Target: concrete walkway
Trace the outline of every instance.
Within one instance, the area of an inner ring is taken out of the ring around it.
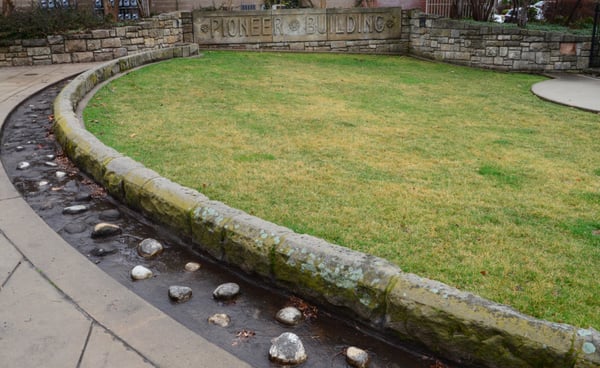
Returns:
[[[532,88],[532,92],[541,98],[553,102],[594,112],[600,112],[600,79],[589,76],[583,75],[561,73],[549,74],[553,78],[536,84]]]
[[[0,171],[0,366],[5,367],[195,367],[248,367],[248,365],[194,333],[140,298],[99,269],[62,239],[37,216],[11,184],[3,168]],[[65,64],[48,66],[13,68],[0,68],[0,126],[14,107],[33,93],[53,83],[88,69],[92,64]]]

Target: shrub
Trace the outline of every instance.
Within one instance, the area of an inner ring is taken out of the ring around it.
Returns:
[[[82,31],[105,26],[110,25],[109,21],[96,14],[91,10],[83,10],[68,8],[45,9],[39,8],[35,8],[30,10],[16,10],[7,16],[0,16],[0,39],[5,40],[40,38],[45,37],[49,35],[74,31]]]

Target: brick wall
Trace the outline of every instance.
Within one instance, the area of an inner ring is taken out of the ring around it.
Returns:
[[[94,30],[86,33],[81,33],[49,36],[45,38],[2,42],[0,46],[0,66],[17,66],[106,61],[142,51],[166,47],[183,42],[185,38],[182,17],[180,13],[169,13],[148,19],[131,26],[117,27],[109,29]],[[192,17],[188,13],[184,16]],[[187,39],[191,39],[188,34]]]
[[[424,14],[413,10],[410,17],[410,47],[408,53],[426,58],[476,67],[500,70],[541,72],[548,71],[580,71],[588,67],[591,45],[591,37],[504,27],[491,23],[483,25],[462,22]]]

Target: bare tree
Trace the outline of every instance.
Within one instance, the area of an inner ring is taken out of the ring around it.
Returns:
[[[495,0],[470,0],[471,5],[472,9],[472,16],[475,21],[488,21],[493,10],[495,4]]]

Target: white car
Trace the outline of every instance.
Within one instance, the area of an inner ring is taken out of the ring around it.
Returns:
[[[523,8],[518,8],[516,13],[515,9],[511,9],[505,14],[504,18],[504,22],[508,23],[517,21],[517,14],[521,12]],[[541,7],[539,7],[535,6],[541,2],[543,6],[543,1],[541,1],[529,7],[529,9],[533,9],[535,10],[535,14],[534,19],[539,21],[544,19],[543,11]]]

